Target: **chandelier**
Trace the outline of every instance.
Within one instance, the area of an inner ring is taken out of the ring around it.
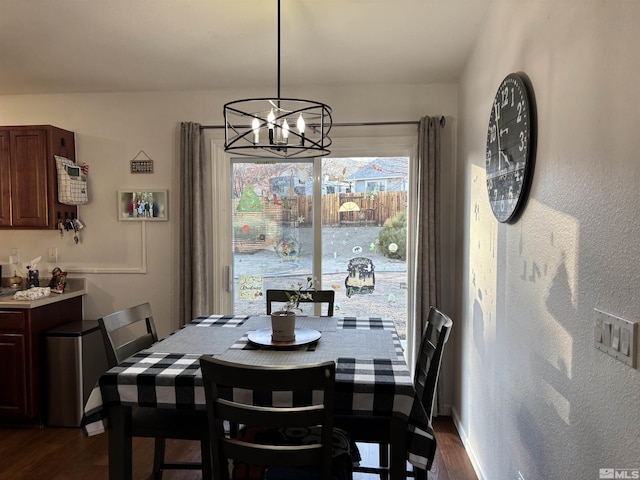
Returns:
[[[280,97],[280,0],[277,1],[277,19],[277,98],[252,98],[232,101],[224,105],[225,151],[236,155],[278,158],[289,158],[323,156],[330,154],[331,139],[328,135],[332,124],[331,109],[328,105],[315,101]]]

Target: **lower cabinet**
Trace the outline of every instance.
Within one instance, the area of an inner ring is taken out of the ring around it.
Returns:
[[[40,307],[28,309],[0,309],[0,424],[23,424],[28,423],[43,424],[47,404],[46,371],[45,332],[69,322],[82,319],[82,297],[78,296]]]
[[[11,331],[0,331],[0,363],[3,367],[0,371],[0,417],[24,417],[27,413],[26,368],[26,357],[25,332],[23,326]],[[0,322],[4,325],[7,321],[17,326],[23,323],[22,314],[0,312]]]

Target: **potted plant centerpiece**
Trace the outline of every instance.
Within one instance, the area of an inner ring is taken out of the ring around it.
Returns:
[[[284,306],[284,310],[276,311],[271,313],[272,327],[272,340],[282,342],[295,341],[295,332],[296,310],[302,312],[300,305],[300,301],[312,299],[312,294],[308,291],[314,289],[314,286],[312,277],[306,277],[306,285],[299,281],[297,286],[292,285],[290,291],[286,293],[288,299]]]

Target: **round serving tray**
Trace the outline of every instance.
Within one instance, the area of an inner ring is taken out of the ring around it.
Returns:
[[[273,348],[286,348],[306,345],[320,339],[321,333],[317,330],[301,328],[295,328],[295,339],[291,341],[272,341],[272,329],[264,329],[252,331],[248,333],[248,338],[249,342],[262,346]]]

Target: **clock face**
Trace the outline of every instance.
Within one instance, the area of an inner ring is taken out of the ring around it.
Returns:
[[[535,111],[532,93],[528,80],[523,74],[512,73],[503,80],[498,89],[492,105],[487,135],[486,150],[486,176],[488,196],[493,213],[499,222],[513,222],[525,204],[533,171],[535,151]]]

